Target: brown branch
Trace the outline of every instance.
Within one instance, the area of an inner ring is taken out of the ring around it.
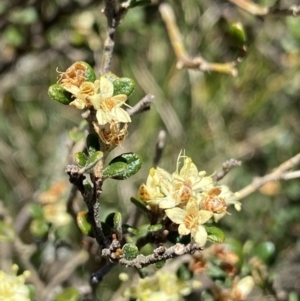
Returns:
[[[235,67],[237,62],[221,63],[211,63],[207,61],[201,56],[194,58],[190,58],[185,50],[180,32],[177,26],[175,16],[171,6],[168,4],[164,3],[159,6],[159,10],[167,28],[168,34],[173,48],[178,61],[177,65],[178,69],[184,67],[194,69],[198,69],[202,71],[212,71],[229,74],[233,76],[237,76],[237,70]]]
[[[129,108],[126,110],[129,115],[132,116],[141,113],[145,111],[150,110],[151,105],[154,101],[154,97],[152,94],[148,94],[144,96],[136,105],[131,108]]]
[[[85,176],[81,173],[81,169],[77,166],[73,165],[68,165],[65,170],[68,174],[70,183],[74,184],[78,189],[82,195],[83,199],[87,206],[88,212],[87,216],[93,230],[94,236],[97,242],[101,247],[105,247],[109,245],[109,243],[104,235],[103,231],[99,217],[99,210],[100,206],[98,200],[99,195],[103,191],[101,190],[102,182],[99,182],[99,179],[94,177],[93,180],[94,187],[93,190],[89,189],[83,185],[83,181],[85,180]]]
[[[119,263],[128,267],[135,267],[138,269],[140,269],[151,264],[164,260],[184,255],[185,254],[191,254],[197,251],[203,250],[203,248],[197,244],[189,244],[185,246],[185,245],[177,243],[177,244],[166,249],[163,245],[159,247],[154,250],[153,254],[146,256],[142,255],[138,255],[135,259],[131,260],[126,260],[128,259],[123,258],[119,260]]]
[[[300,5],[293,5],[287,8],[280,8],[279,3],[281,1],[276,1],[276,2],[273,6],[269,7],[262,6],[258,5],[257,4],[247,0],[227,0],[242,9],[253,15],[258,16],[269,16],[273,15],[284,16],[300,16]]]
[[[126,13],[128,9],[129,8],[125,5],[119,5],[119,8],[118,5],[118,1],[114,0],[105,0],[105,7],[103,11],[107,19],[107,26],[108,26],[107,30],[106,39],[104,43],[104,55],[103,53],[101,72],[102,74],[109,71],[113,52],[115,44],[115,40],[114,39],[117,26],[119,25],[123,17]]]
[[[217,182],[222,179],[229,173],[232,168],[237,166],[241,166],[241,161],[239,161],[235,159],[231,159],[226,161],[222,164],[222,170],[216,173],[213,178],[215,182]]]
[[[161,159],[164,147],[165,147],[166,132],[167,131],[161,130],[158,135],[155,150],[155,155],[153,161],[153,166],[155,169],[158,165]]]
[[[292,179],[298,177],[300,177],[300,171],[292,173],[287,171],[291,169],[297,165],[300,164],[300,153],[283,163],[271,173],[262,177],[256,178],[253,181],[253,182],[241,190],[235,193],[235,197],[234,195],[229,201],[238,201],[244,198],[254,192],[267,183],[275,181]],[[292,174],[293,176],[290,175]]]
[[[54,290],[56,286],[60,285],[70,277],[78,267],[86,263],[89,258],[89,253],[84,250],[82,250],[72,256],[70,256],[69,260],[63,265],[56,275],[52,278],[50,282],[43,290],[41,294],[41,298],[38,300],[49,300],[49,296]]]

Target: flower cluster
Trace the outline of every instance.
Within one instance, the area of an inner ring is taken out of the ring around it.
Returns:
[[[160,168],[150,170],[146,184],[142,184],[138,192],[138,197],[146,203],[149,210],[157,212],[159,210],[169,218],[173,223],[178,224],[178,232],[181,236],[190,234],[194,241],[203,246],[207,239],[207,233],[204,225],[213,217],[217,220],[227,214],[227,206],[230,204],[229,197],[233,194],[226,185],[216,186],[214,185],[212,176],[207,176],[205,171],[198,171],[196,166],[189,157],[179,155],[177,163],[176,171],[172,174]],[[239,210],[239,204],[237,201],[235,204],[237,210]],[[183,166],[179,169],[182,158],[183,160]]]
[[[98,134],[102,142],[106,144],[117,145],[124,140],[127,133],[127,123],[131,122],[131,119],[129,115],[122,107],[125,103],[127,99],[127,94],[119,94],[115,95],[114,86],[111,79],[115,75],[102,75],[98,80],[91,76],[90,78],[86,75],[90,72],[91,67],[87,64],[83,62],[76,62],[65,71],[60,73],[60,77],[58,82],[65,91],[69,92],[72,96],[72,100],[69,105],[81,110],[86,108],[96,112],[95,115],[95,120],[93,123],[95,130]],[[125,124],[124,126],[120,126],[119,122]]]
[[[185,281],[181,281],[174,273],[158,271],[155,275],[151,277],[147,277],[143,279],[139,279],[138,285],[128,288],[125,292],[125,297],[129,297],[139,301],[157,300],[158,301],[183,301],[185,296],[189,295],[191,292],[193,287],[201,286],[200,282],[196,283],[190,284]]]
[[[25,280],[30,276],[30,272],[26,271],[22,274],[18,276],[17,277],[18,267],[15,263],[14,265],[12,265],[11,273],[5,273],[4,271],[0,270],[0,300],[13,301],[30,301],[29,294],[30,293],[29,289],[25,284]]]

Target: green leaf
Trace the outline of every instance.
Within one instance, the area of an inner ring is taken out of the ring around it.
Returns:
[[[87,212],[85,211],[80,211],[79,213],[78,211],[76,218],[77,224],[82,233],[86,235],[93,236],[92,226],[91,225],[87,219]]]
[[[131,226],[127,224],[124,224],[122,225],[123,229],[123,233],[127,234],[128,233],[134,235],[138,235],[139,233],[139,229]]]
[[[193,274],[189,269],[187,264],[183,264],[178,268],[177,272],[177,276],[180,280],[184,281],[188,281],[192,278]]]
[[[163,225],[161,224],[156,224],[154,225],[150,225],[147,230],[148,232],[153,233],[161,231],[163,229]]]
[[[43,218],[44,214],[43,215],[43,210],[41,205],[36,203],[33,203],[29,205],[29,212],[31,216],[31,217],[36,218]]]
[[[78,166],[83,167],[86,165],[88,157],[83,152],[79,152],[74,155],[75,161],[78,165]]]
[[[135,82],[131,79],[129,78],[123,77],[113,81],[114,91],[114,95],[124,94],[128,96],[129,97],[133,92],[135,88]]]
[[[260,258],[263,262],[268,263],[272,262],[275,256],[275,246],[273,242],[267,241],[268,242],[263,242],[256,246],[254,250],[253,251],[253,255],[254,255]]]
[[[220,243],[224,242],[225,238],[225,235],[223,231],[216,227],[212,226],[208,226],[204,225],[205,228],[208,234],[208,235],[207,239],[212,242],[215,243]]]
[[[164,260],[163,260],[156,262],[155,265],[157,269],[161,269],[165,264],[166,261]]]
[[[56,83],[56,84],[51,85],[48,90],[48,95],[54,100],[62,104],[67,105],[72,101],[71,94],[63,89],[61,85]]]
[[[30,225],[30,232],[33,236],[40,237],[44,237],[48,232],[49,228],[49,224],[43,219],[33,219]]]
[[[245,30],[242,24],[243,23],[238,22],[230,24],[229,31],[232,36],[234,39],[238,47],[242,47],[246,42],[246,35]]]
[[[128,166],[129,165],[123,162],[114,162],[116,163],[107,166],[103,171],[103,176],[107,178],[114,178],[122,175],[126,170]]]
[[[84,132],[78,129],[78,128],[74,128],[68,132],[68,135],[71,140],[76,143],[77,142],[78,142],[82,139],[84,138]]]
[[[137,257],[138,253],[138,249],[136,245],[132,243],[126,243],[122,248],[123,253],[124,257],[128,260],[131,260]]]
[[[76,288],[72,287],[67,287],[69,288],[65,288],[63,291],[56,295],[55,300],[56,301],[78,301],[80,297],[79,291]]]
[[[137,154],[131,153],[125,153],[113,159],[109,164],[109,165],[113,165],[117,163],[118,163],[116,166],[116,170],[120,171],[121,166],[119,163],[122,162],[122,163],[126,163],[127,165],[125,169],[123,167],[123,171],[115,175],[110,177],[117,180],[123,180],[128,178],[133,175],[141,168],[142,164],[142,159]]]
[[[3,221],[0,221],[0,243],[3,242],[12,242],[15,238],[15,233],[12,225]]]
[[[135,7],[140,6],[150,5],[151,4],[151,0],[131,0],[129,7],[131,8]]]
[[[93,155],[95,152],[100,150],[99,138],[98,135],[94,134],[89,134],[87,137],[86,142],[89,155]]]
[[[151,212],[149,211],[145,202],[141,200],[134,197],[131,197],[130,200],[134,205],[144,213],[147,215]]]
[[[114,227],[114,229],[118,232],[122,232],[122,217],[121,213],[117,212],[114,215],[113,221]]]
[[[174,231],[170,231],[167,236],[167,238],[170,242],[175,243],[173,244],[180,243],[186,245],[191,242],[191,238],[190,234],[188,235],[180,235],[178,232]]]
[[[100,151],[98,151],[96,152],[87,159],[86,163],[85,168],[88,169],[88,170],[93,168],[99,161],[103,157],[103,153]]]
[[[85,80],[89,82],[94,82],[96,80],[96,76],[93,68],[87,63],[83,61],[78,62],[81,63],[86,68],[85,73]]]

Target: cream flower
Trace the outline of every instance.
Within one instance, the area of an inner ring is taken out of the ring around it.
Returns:
[[[94,84],[95,88],[96,94],[91,97],[90,100],[92,104],[97,111],[96,116],[99,125],[103,125],[112,121],[126,123],[131,122],[131,119],[128,113],[120,107],[126,102],[127,98],[126,94],[121,94],[113,96],[114,88],[112,82],[105,78],[106,77],[101,77],[100,80],[96,80]]]
[[[152,300],[159,301],[183,301],[185,296],[190,294],[192,290],[192,285],[187,282],[183,282],[177,278],[176,274],[168,272],[159,271],[155,275],[151,277],[147,277],[143,279],[139,279],[138,285],[128,288],[125,292],[125,296],[130,297],[138,301],[148,301]]]
[[[30,272],[26,271],[22,274],[18,276],[17,275],[18,267],[15,263],[12,267],[12,273],[10,274],[5,273],[4,271],[0,270],[0,300],[11,301],[30,301],[29,294],[29,289],[25,284],[25,280],[30,276]]]
[[[68,105],[70,105],[78,109],[83,109],[86,107],[91,107],[90,97],[95,94],[95,88],[93,83],[89,82],[84,82],[78,87],[70,83],[61,84],[61,85],[64,89],[72,94],[75,99]]]
[[[148,175],[146,183],[141,185],[138,192],[138,197],[142,200],[146,202],[150,207],[154,206],[155,207],[159,205],[162,200],[164,200],[166,195],[171,187],[171,175],[167,172],[164,170],[160,168],[155,169],[151,168]]]
[[[191,199],[187,204],[185,210],[181,208],[177,207],[165,210],[166,215],[176,224],[179,224],[178,233],[182,235],[186,235],[191,234],[191,236],[196,242],[202,246],[206,243],[207,237],[207,233],[203,225],[213,216],[213,212],[205,210],[199,210],[198,202],[194,199]]]
[[[191,198],[196,196],[196,194],[204,190],[207,190],[212,187],[212,183],[213,181],[212,177],[208,176],[205,177],[206,172],[204,171],[199,172],[196,166],[189,157],[183,156],[180,154],[178,158],[176,172],[172,174],[172,187],[171,194],[168,194],[166,198],[160,202],[160,208],[166,209],[174,207],[180,205],[185,205]],[[180,162],[180,158],[184,158],[184,163],[180,171],[178,171]]]

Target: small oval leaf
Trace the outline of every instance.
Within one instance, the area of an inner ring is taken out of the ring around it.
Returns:
[[[94,82],[96,80],[96,76],[93,68],[87,63],[83,61],[80,61],[82,62],[78,62],[80,63],[86,68],[85,73],[85,80],[89,82]]]
[[[164,260],[163,260],[156,262],[155,265],[157,269],[161,269],[165,264],[166,261]]]
[[[115,163],[108,165],[103,171],[103,176],[107,178],[114,178],[120,176],[125,172],[128,165],[126,163],[122,162],[115,162]]]
[[[134,205],[144,213],[145,213],[147,216],[150,212],[147,207],[146,203],[141,200],[134,197],[131,197],[130,200]]]
[[[275,254],[275,246],[273,242],[267,241],[265,242],[263,242],[256,246],[254,250],[253,251],[253,255],[257,256],[258,257],[263,261],[266,263],[270,263],[274,258]]]
[[[147,230],[148,232],[153,233],[160,231],[163,229],[163,225],[161,224],[156,224],[154,225],[150,225]]]
[[[129,78],[123,77],[113,81],[114,91],[114,95],[124,94],[128,96],[129,97],[133,92],[135,88],[135,84],[133,80]]]
[[[79,152],[74,155],[75,161],[78,165],[78,166],[83,167],[85,166],[88,158],[83,152]]]
[[[128,260],[132,260],[137,257],[138,253],[138,249],[136,245],[132,243],[126,243],[122,248],[123,253],[124,257]]]
[[[85,167],[87,169],[92,169],[99,161],[100,160],[102,159],[103,155],[104,154],[100,151],[98,151],[96,152],[87,159]]]
[[[71,94],[63,89],[60,84],[56,84],[58,83],[51,85],[48,90],[48,95],[54,100],[62,104],[67,105],[72,101]]]
[[[90,223],[88,222],[87,217],[87,212],[85,211],[80,211],[79,213],[78,211],[76,218],[77,224],[79,228],[82,232],[82,233],[86,235],[93,236],[92,233],[92,227]]]
[[[225,235],[223,231],[216,227],[212,226],[208,226],[204,225],[205,228],[208,234],[208,235],[207,239],[212,242],[215,243],[220,243],[224,242],[225,238]]]
[[[125,153],[113,159],[109,164],[110,165],[111,165],[117,162],[122,162],[127,164],[127,166],[125,170],[119,174],[115,176],[110,177],[117,180],[123,180],[128,178],[136,173],[142,166],[142,161],[141,157],[136,154],[132,153]]]
[[[95,152],[100,150],[99,137],[95,134],[89,134],[87,137],[86,142],[89,155],[93,155]]]
[[[70,130],[68,133],[69,138],[74,142],[76,143],[77,142],[84,138],[84,132],[79,130],[78,128],[73,128],[75,129]]]

